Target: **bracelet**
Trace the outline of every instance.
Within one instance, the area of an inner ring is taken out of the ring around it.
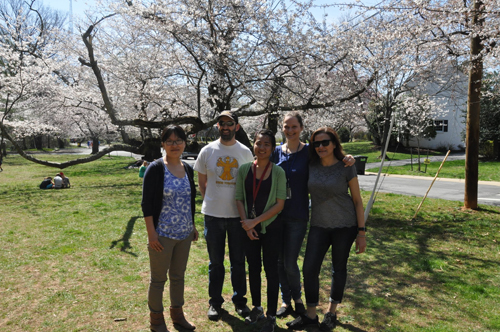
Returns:
[[[357,234],[357,237],[366,238],[366,235],[363,235]]]

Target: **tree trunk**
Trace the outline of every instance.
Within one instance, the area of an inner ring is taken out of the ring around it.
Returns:
[[[478,205],[477,201],[478,197],[478,168],[479,146],[480,101],[481,97],[481,89],[483,70],[483,60],[480,54],[482,50],[481,38],[478,34],[471,37],[471,68],[469,72],[467,111],[466,136],[466,150],[465,173],[465,184],[464,207],[467,209],[477,209]],[[475,0],[473,4],[474,8],[473,17],[473,24],[478,26],[482,25],[483,20],[480,16],[480,8],[483,4],[481,0]]]
[[[99,138],[97,137],[92,137],[92,150],[91,154],[97,154],[99,151]]]
[[[236,132],[235,136],[236,140],[248,147],[252,152],[253,154],[253,146],[249,139],[247,134],[243,128],[243,127],[240,126],[240,129]]]
[[[33,140],[35,147],[35,149],[40,150],[43,148],[43,136],[41,135],[37,135],[39,136],[35,136]]]
[[[493,143],[493,152],[496,160],[500,161],[500,148],[499,143],[500,143],[498,138],[494,138]]]
[[[279,115],[277,111],[273,111],[268,114],[268,129],[272,131],[275,135],[278,131],[278,123]]]
[[[161,144],[160,139],[148,139],[146,140],[145,140],[143,145],[142,152],[144,154],[144,158],[146,161],[150,161],[150,162],[162,157],[161,148]]]
[[[57,137],[57,142],[59,150],[60,149],[64,149],[65,145],[64,139],[63,141],[61,138]]]

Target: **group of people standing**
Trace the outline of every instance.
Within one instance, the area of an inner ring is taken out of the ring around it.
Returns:
[[[203,198],[204,231],[209,257],[209,308],[207,313],[209,320],[217,320],[222,316],[225,246],[227,236],[233,293],[232,298],[236,313],[245,319],[247,325],[263,319],[262,332],[274,331],[277,317],[285,317],[294,312],[299,316],[286,325],[291,329],[300,330],[312,324],[331,330],[335,325],[337,304],[342,301],[346,280],[346,268],[351,246],[355,241],[357,253],[363,253],[366,247],[363,208],[353,159],[344,156],[338,136],[332,128],[320,128],[313,133],[310,145],[300,142],[300,134],[304,128],[301,115],[297,113],[289,113],[284,117],[283,128],[287,141],[281,146],[276,147],[275,136],[270,130],[256,132],[253,147],[255,159],[249,149],[235,139],[235,132],[239,130],[238,117],[230,111],[223,111],[218,118],[219,139],[203,147],[193,168],[198,172],[199,188]],[[147,169],[144,177],[142,207],[147,228],[151,275],[148,297],[151,330],[158,332],[167,331],[163,313],[163,289],[168,276],[170,280],[170,315],[174,324],[186,329],[194,330],[195,326],[185,318],[182,307],[184,303],[184,278],[191,242],[198,240],[198,233],[194,225],[194,199],[196,192],[193,176],[193,169],[180,160],[188,139],[181,127],[171,125],[164,129],[161,139],[166,156],[153,162]],[[332,246],[332,284],[328,311],[320,325],[316,310],[319,300],[319,275],[323,258]],[[302,301],[302,289],[298,257],[307,229],[309,218],[309,193],[311,194],[312,212],[303,270],[306,305]],[[263,263],[267,282],[267,309],[265,315],[261,303],[261,273]],[[248,269],[252,309],[247,306],[245,257],[248,263]],[[278,308],[280,285],[283,305]]]

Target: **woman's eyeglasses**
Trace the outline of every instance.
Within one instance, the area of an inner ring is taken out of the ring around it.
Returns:
[[[318,141],[313,142],[313,147],[315,148],[319,148],[321,146],[325,147],[329,145],[331,141],[332,140],[327,139],[326,140]]]
[[[184,140],[180,139],[178,139],[174,141],[170,140],[166,140],[165,143],[167,146],[171,146],[175,144],[174,143],[179,146],[180,145],[184,143]]]

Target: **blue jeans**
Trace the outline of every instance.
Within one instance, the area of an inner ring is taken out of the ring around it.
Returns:
[[[247,300],[245,297],[247,288],[246,283],[245,258],[244,243],[247,236],[240,222],[240,218],[221,218],[205,215],[205,222],[204,235],[206,240],[209,257],[209,304],[216,306],[221,306],[224,301],[222,296],[222,292],[225,274],[224,261],[225,252],[226,234],[227,232],[229,255],[230,261],[231,281],[233,289],[232,301],[237,306],[241,306],[246,305]]]
[[[311,227],[309,231],[303,268],[304,280],[304,287],[307,306],[317,306],[319,301],[319,276],[323,260],[330,246],[332,247],[332,275],[330,297],[330,302],[335,303],[341,303],[343,297],[347,276],[347,263],[352,245],[357,235],[357,226],[346,228],[329,229],[317,227]]]
[[[277,217],[270,225],[266,227],[266,233],[262,235],[260,225],[256,225],[255,229],[258,233],[259,240],[250,240],[247,235],[245,242],[245,250],[247,258],[249,273],[249,280],[253,306],[261,306],[261,280],[262,262],[263,262],[267,283],[267,304],[268,306],[266,314],[269,316],[276,316],[279,293],[279,277],[277,264],[278,262],[279,250],[281,246],[283,225],[281,221]]]
[[[282,302],[288,305],[291,304],[291,300],[299,300],[302,294],[301,289],[301,281],[300,270],[298,264],[298,258],[307,229],[307,220],[302,220],[279,217],[277,218],[283,218],[283,242],[280,250],[278,263],[279,277],[281,289]]]

